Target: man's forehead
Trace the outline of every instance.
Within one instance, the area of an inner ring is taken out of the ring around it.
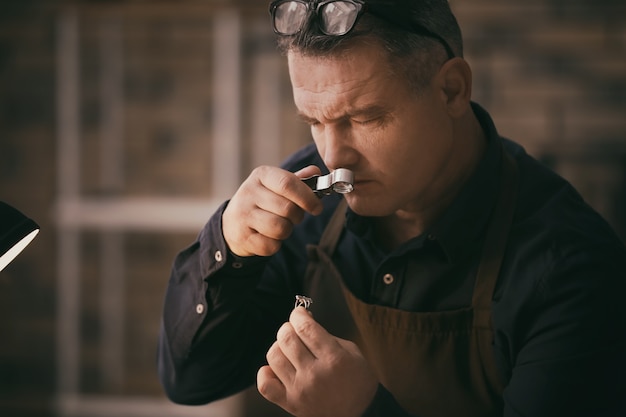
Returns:
[[[317,76],[303,77],[293,85],[294,101],[300,116],[307,123],[320,121],[327,122],[338,121],[344,119],[379,116],[390,111],[390,109],[398,99],[398,85],[389,79],[383,79],[374,77],[363,78],[363,74],[341,74],[345,77],[338,80],[321,71]]]
[[[358,79],[360,74],[365,74],[379,72],[384,70],[388,72],[391,67],[391,63],[381,51],[375,45],[355,45],[353,48],[345,49],[341,52],[338,51],[332,54],[316,55],[295,51],[291,51],[287,53],[289,71],[293,81],[294,76],[305,74],[311,74],[321,72],[322,76],[324,71],[330,71],[335,73],[328,75],[336,77],[341,74],[350,80],[354,74]]]

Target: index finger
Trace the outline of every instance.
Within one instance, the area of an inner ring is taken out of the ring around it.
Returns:
[[[325,328],[315,321],[311,314],[303,307],[297,307],[291,312],[289,320],[296,333],[302,342],[316,358],[323,357],[326,351],[334,349],[337,344],[336,338],[329,333]]]
[[[295,174],[285,170],[272,170],[266,178],[261,178],[261,182],[265,187],[273,192],[286,198],[304,210],[312,214],[320,214],[323,208],[321,201],[301,179]]]

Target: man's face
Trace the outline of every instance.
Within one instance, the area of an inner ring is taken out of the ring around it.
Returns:
[[[418,95],[409,86],[402,70],[392,72],[387,56],[378,45],[360,43],[335,56],[322,58],[302,55],[293,51],[287,55],[295,103],[301,116],[311,127],[312,135],[321,156],[329,169],[346,168],[352,170],[355,176],[355,189],[346,198],[351,208],[359,214],[369,216],[388,216],[401,210],[420,211],[427,209],[441,194],[446,181],[443,174],[453,149],[453,128],[445,107],[446,99],[444,94],[430,86]]]

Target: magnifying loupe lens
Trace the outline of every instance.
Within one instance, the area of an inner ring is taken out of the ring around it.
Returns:
[[[334,184],[333,185],[333,189],[336,193],[343,194],[349,193],[354,190],[353,189],[353,185],[351,183],[345,182],[338,182]]]

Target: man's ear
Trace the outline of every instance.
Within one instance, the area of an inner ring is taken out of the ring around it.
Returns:
[[[441,68],[437,76],[438,85],[445,101],[445,104],[451,117],[459,117],[467,111],[470,105],[472,85],[472,73],[468,63],[462,58],[457,57],[446,62]]]

